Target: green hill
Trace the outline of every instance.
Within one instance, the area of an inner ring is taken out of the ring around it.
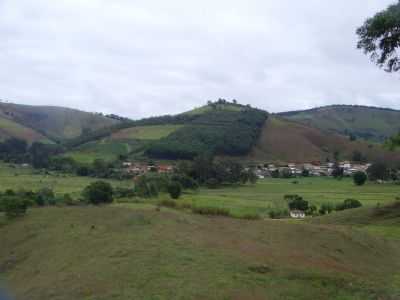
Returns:
[[[250,160],[263,161],[304,162],[333,160],[334,153],[337,152],[340,159],[348,159],[352,160],[353,153],[356,151],[360,152],[365,159],[369,161],[380,159],[391,161],[400,161],[400,152],[389,151],[385,149],[379,144],[367,142],[363,140],[352,141],[347,137],[336,133],[326,132],[310,126],[295,122],[289,121],[280,117],[274,116],[269,118],[265,124],[257,143],[248,156]]]
[[[388,138],[396,134],[400,131],[400,111],[396,110],[382,108],[362,106],[340,105],[333,105],[331,106],[321,107],[308,110],[288,112],[277,114],[289,120],[294,121],[326,131],[337,133],[349,136],[350,135],[367,140],[378,142],[382,142]]]
[[[97,114],[85,112],[69,108],[50,106],[34,106],[9,103],[0,103],[0,117],[14,122],[24,127],[26,127],[52,140],[61,140],[73,138],[81,135],[83,131],[93,131],[119,123],[119,121]]]

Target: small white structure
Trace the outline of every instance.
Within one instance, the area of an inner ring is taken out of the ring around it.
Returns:
[[[304,219],[306,216],[304,211],[298,210],[293,210],[289,212],[291,213],[290,214],[291,218],[298,219]]]

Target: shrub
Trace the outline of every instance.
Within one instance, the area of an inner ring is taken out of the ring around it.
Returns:
[[[83,192],[83,196],[86,201],[92,204],[99,205],[97,204],[106,203],[111,203],[113,200],[113,190],[112,186],[108,183],[103,181],[98,181],[92,183],[85,188]]]
[[[355,199],[345,199],[344,202],[337,205],[336,208],[337,211],[341,211],[343,210],[357,208],[362,206],[362,203],[359,201]]]
[[[186,175],[182,174],[175,174],[171,177],[171,181],[175,181],[180,183],[183,189],[190,189],[194,190],[198,189],[198,185],[196,181],[192,178]]]
[[[192,210],[193,213],[204,215],[217,216],[230,216],[230,213],[228,209],[215,207],[193,207]]]
[[[42,188],[42,189],[38,191],[35,199],[35,203],[39,206],[43,206],[47,204],[51,204],[54,203],[55,196],[53,190],[49,188]]]
[[[143,175],[139,177],[138,178],[135,183],[135,188],[134,190],[137,195],[144,198],[157,197],[158,195],[158,187],[155,182],[154,182],[147,178],[148,177]]]
[[[173,181],[171,181],[168,186],[168,192],[171,198],[173,199],[177,199],[181,196],[182,190],[182,188],[179,182]]]
[[[305,200],[301,197],[295,194],[291,200],[290,199],[288,205],[290,210],[300,210],[304,211],[304,212],[308,210],[308,205],[309,207],[308,201]]]
[[[360,186],[364,185],[367,179],[367,174],[361,171],[357,171],[353,176],[353,180],[355,184],[355,185]]]
[[[3,199],[3,205],[4,211],[7,217],[12,218],[21,216],[25,215],[27,208],[27,202],[22,199],[16,196],[5,196]]]
[[[329,214],[334,210],[334,206],[330,203],[323,203],[320,208],[319,211],[320,214],[322,215]]]

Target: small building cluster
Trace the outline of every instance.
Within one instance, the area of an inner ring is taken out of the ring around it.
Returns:
[[[137,176],[145,174],[149,172],[159,173],[160,174],[165,173],[169,173],[173,172],[174,168],[173,165],[159,164],[160,165],[152,164],[151,165],[142,163],[122,162],[124,163],[122,165],[126,172],[134,176]]]
[[[351,176],[355,173],[359,171],[365,172],[369,168],[371,164],[367,163],[364,164],[360,163],[353,163],[349,161],[343,161],[337,164],[329,162],[327,163],[314,162],[306,163],[291,163],[276,165],[278,164],[269,164],[261,165],[257,166],[255,171],[257,176],[262,179],[268,177],[275,177],[274,174],[279,174],[280,177],[291,176],[301,176],[305,174],[308,176],[332,176],[335,169],[339,168],[343,170],[343,176]]]

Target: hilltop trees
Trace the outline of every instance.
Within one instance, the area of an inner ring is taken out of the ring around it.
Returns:
[[[400,45],[400,1],[398,3],[390,6],[385,10],[378,13],[373,18],[368,18],[362,26],[356,30],[359,38],[357,46],[358,48],[363,50],[365,54],[369,55],[372,61],[376,63],[380,67],[384,67],[387,72],[396,72],[400,70],[400,59],[397,52]]]

